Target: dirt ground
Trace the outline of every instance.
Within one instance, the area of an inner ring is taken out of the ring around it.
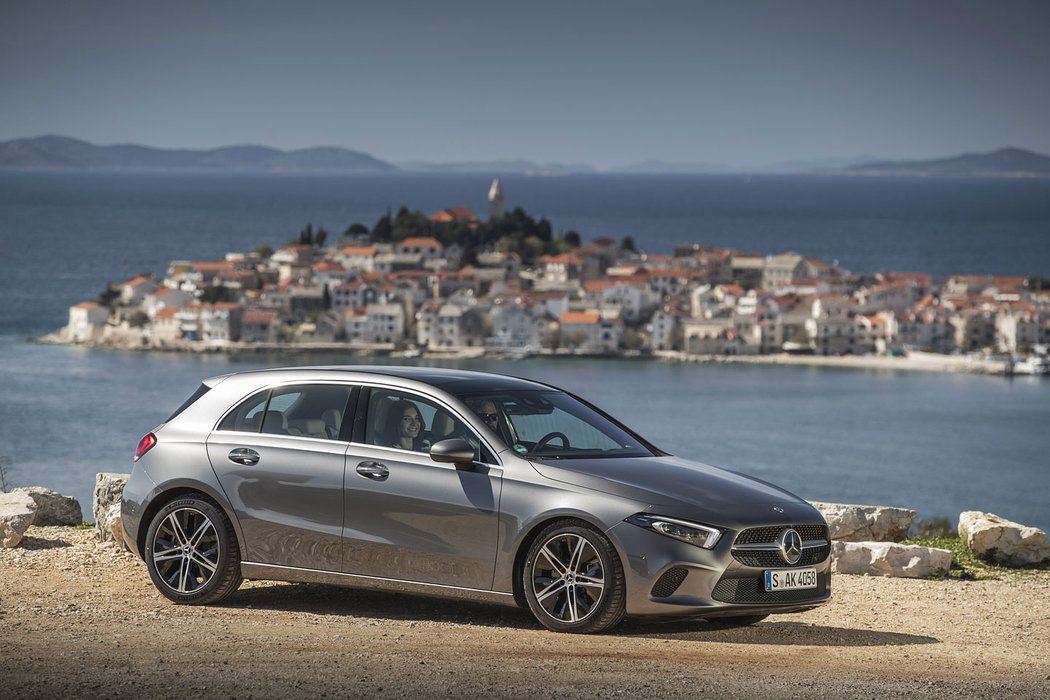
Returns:
[[[249,582],[223,606],[200,608],[172,605],[155,590],[141,561],[111,545],[96,545],[89,529],[31,528],[20,547],[0,552],[0,698],[164,698],[391,697],[639,697],[786,698],[834,696],[877,698],[918,697],[1050,697],[1050,572],[1016,574],[997,581],[959,582],[835,576],[832,604],[808,613],[773,617],[751,628],[730,628],[698,620],[658,623],[629,622],[608,636],[557,635],[541,629],[526,611],[312,585]]]

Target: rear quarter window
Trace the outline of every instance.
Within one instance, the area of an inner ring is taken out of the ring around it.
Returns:
[[[202,397],[210,390],[210,387],[202,383],[191,396],[187,399],[169,416],[165,422],[169,422],[178,416]]]

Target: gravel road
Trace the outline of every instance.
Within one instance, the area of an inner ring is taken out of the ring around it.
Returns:
[[[558,635],[541,629],[525,611],[312,585],[248,582],[224,606],[205,608],[174,606],[156,592],[141,561],[111,545],[97,545],[89,529],[31,528],[20,547],[0,552],[0,698],[110,697],[167,698],[399,697],[404,698],[508,696],[778,698],[841,696],[875,698],[1046,697],[1050,695],[1050,572],[1019,573],[997,581],[961,582],[835,576],[833,602],[817,611],[771,618],[753,627],[736,629],[701,621],[654,623],[628,622],[609,636]]]

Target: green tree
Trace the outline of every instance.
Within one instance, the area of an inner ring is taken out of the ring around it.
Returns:
[[[229,302],[234,300],[234,293],[230,288],[220,285],[213,285],[205,288],[201,293],[200,300],[203,303],[212,303]]]
[[[112,310],[120,296],[120,292],[119,288],[111,284],[98,296],[97,303],[101,306],[107,307]]]
[[[581,239],[579,233],[574,230],[570,230],[564,234],[563,239],[564,243],[570,248],[578,248],[581,244]]]
[[[328,235],[327,230],[322,227],[319,227],[314,237],[313,244],[317,247],[323,247],[327,239]]]
[[[371,241],[380,243],[391,242],[393,235],[393,226],[391,213],[389,208],[385,215],[379,218],[371,231]]]
[[[128,325],[132,328],[140,328],[145,326],[149,321],[149,317],[143,310],[138,310],[133,312],[128,319]]]
[[[638,252],[632,236],[627,235],[622,238],[620,245],[620,250],[628,252]]]
[[[370,234],[368,227],[360,223],[350,224],[344,232],[344,236],[350,238],[361,238],[366,237]]]
[[[263,259],[269,259],[273,255],[274,251],[272,247],[268,245],[261,245],[256,247],[253,252]]]

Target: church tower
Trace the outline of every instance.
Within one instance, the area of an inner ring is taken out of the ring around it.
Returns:
[[[502,218],[505,214],[505,204],[504,197],[500,181],[497,176],[492,183],[488,194],[489,208],[489,220],[492,221]]]

